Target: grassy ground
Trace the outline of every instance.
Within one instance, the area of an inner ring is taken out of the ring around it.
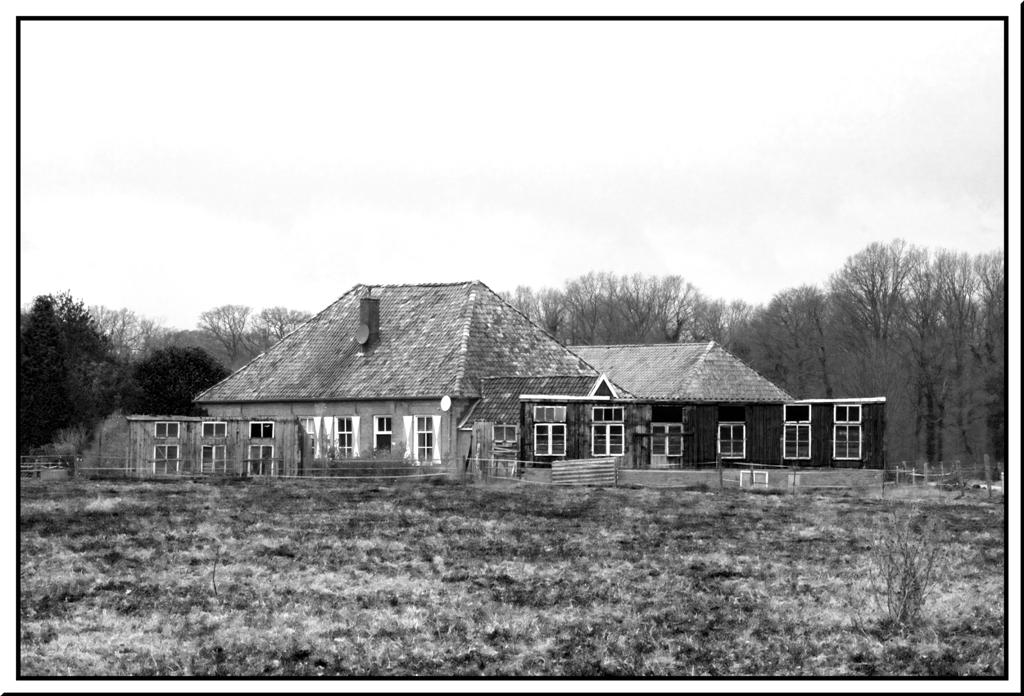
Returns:
[[[881,633],[866,578],[875,524],[893,503],[854,497],[770,495],[736,491],[578,490],[530,486],[497,488],[451,485],[356,486],[339,483],[70,482],[23,485],[21,507],[21,674],[26,675],[1001,675],[1003,661],[1003,506],[980,497],[936,497],[912,503],[944,526],[943,562],[923,627],[904,635]]]

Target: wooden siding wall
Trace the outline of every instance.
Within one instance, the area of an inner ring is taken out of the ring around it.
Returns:
[[[562,459],[582,459],[592,457],[591,444],[592,407],[604,405],[622,406],[624,410],[625,437],[623,463],[624,468],[649,468],[651,461],[651,437],[641,435],[651,433],[652,403],[594,401],[558,402],[530,402],[521,403],[520,454],[522,459],[547,463]],[[884,403],[862,403],[862,457],[861,461],[835,460],[832,455],[834,429],[833,404],[812,404],[811,443],[812,459],[795,461],[782,458],[783,414],[782,404],[745,404],[746,457],[741,461],[770,464],[795,464],[802,467],[882,468],[884,464]],[[714,466],[717,453],[719,404],[689,404],[691,429],[683,432],[683,465],[690,467]],[[535,456],[533,448],[533,408],[537,405],[566,405],[566,425],[567,437],[565,457]]]
[[[272,444],[274,448],[274,459],[282,459],[284,468],[280,470],[287,474],[294,474],[299,460],[299,425],[295,419],[210,417],[202,419],[207,422],[218,421],[226,422],[226,437],[202,437],[202,420],[179,420],[170,417],[165,420],[129,420],[129,460],[132,471],[143,473],[151,471],[155,445],[178,445],[182,467],[190,466],[192,471],[199,471],[203,445],[224,445],[228,472],[239,474],[243,472],[250,444]],[[249,440],[249,423],[253,420],[274,421],[274,438]],[[179,438],[156,438],[154,425],[158,422],[173,422],[179,424]]]
[[[833,456],[834,428],[834,403],[811,403],[811,458],[807,460],[784,460],[785,464],[795,464],[802,467],[829,467],[882,469],[885,465],[884,441],[885,423],[885,403],[861,403],[861,419],[862,455],[860,461],[846,460],[836,460]],[[842,403],[859,404],[856,400]]]
[[[760,463],[780,464],[782,459],[783,410],[781,404],[752,404],[747,406],[746,413],[747,460]]]
[[[566,405],[567,442],[565,459],[592,458],[591,445],[592,407],[612,405],[624,407],[625,449],[622,462],[625,468],[648,468],[651,463],[651,426],[654,403],[596,401],[558,402],[530,402],[521,403],[520,454],[524,460],[549,463],[563,457],[535,456],[533,448],[533,407],[539,405]],[[746,461],[781,464],[782,409],[780,404],[752,404],[745,407],[746,440]],[[682,462],[686,467],[714,466],[717,453],[718,423],[718,404],[687,404],[681,406],[689,411],[690,429],[684,430]]]
[[[591,449],[591,427],[593,423],[593,407],[598,406],[613,406],[623,408],[625,460],[646,454],[649,462],[649,441],[643,445],[639,453],[634,445],[634,433],[649,431],[651,406],[647,404],[601,400],[564,402],[548,401],[525,401],[520,404],[522,426],[519,434],[521,459],[546,463],[568,459],[588,459],[593,457]],[[534,449],[534,407],[540,405],[566,406],[566,456],[536,456]],[[631,462],[624,461],[624,466],[633,466]]]
[[[717,448],[718,404],[699,404],[694,407],[693,416],[693,434],[684,439],[684,462],[689,466],[695,466],[709,463],[713,466],[716,458]]]
[[[311,402],[246,403],[226,404],[204,404],[211,416],[258,419],[262,416],[270,416],[266,419],[294,420],[299,417],[343,417],[360,416],[359,439],[361,450],[365,451],[374,441],[373,428],[375,416],[392,416],[392,452],[401,458],[405,451],[404,416],[441,416],[440,428],[434,439],[442,460],[448,461],[453,458],[464,460],[468,453],[470,437],[468,432],[459,433],[458,425],[475,400],[460,398],[452,399],[452,407],[446,413],[440,410],[439,399],[411,399]]]

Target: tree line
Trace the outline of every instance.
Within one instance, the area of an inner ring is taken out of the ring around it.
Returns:
[[[66,293],[35,297],[29,310],[19,313],[18,448],[20,454],[58,447],[80,452],[97,423],[111,413],[199,415],[192,398],[265,350],[311,316],[307,313],[276,306],[256,312],[242,305],[225,305],[203,312],[195,330],[175,330],[129,310],[90,306]]]
[[[1005,456],[1006,414],[1005,278],[1004,257],[1000,251],[974,255],[942,249],[932,250],[898,240],[872,244],[852,256],[822,286],[808,285],[784,289],[763,305],[709,298],[679,276],[618,275],[594,271],[570,280],[561,287],[537,289],[521,286],[502,296],[559,340],[568,344],[649,343],[714,340],[797,398],[887,396],[887,452],[890,461],[929,461],[974,460],[986,453],[1002,460]]]
[[[976,459],[985,453],[1004,460],[1006,429],[1005,268],[1002,251],[976,255],[918,247],[899,240],[872,244],[850,257],[824,284],[787,288],[760,305],[709,298],[679,275],[653,276],[591,272],[552,288],[518,287],[502,296],[564,344],[653,343],[714,340],[797,398],[887,396],[887,452],[890,461]],[[225,305],[203,312],[194,330],[175,330],[128,310],[91,306],[66,294],[38,296],[20,318],[18,446],[21,453],[53,441],[59,433],[86,431],[104,416],[116,412],[194,414],[191,396],[219,380],[274,344],[311,316],[307,313],[278,306],[257,311],[243,305]]]

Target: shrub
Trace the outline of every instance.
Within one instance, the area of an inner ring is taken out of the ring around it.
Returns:
[[[80,425],[58,430],[54,437],[53,446],[54,454],[71,455],[76,455],[81,453],[89,439],[89,434],[88,429],[84,426]]]
[[[916,628],[922,622],[925,600],[936,583],[938,570],[943,560],[940,539],[942,531],[934,519],[925,519],[917,507],[906,508],[892,503],[883,523],[876,523],[869,579],[872,597],[883,616],[880,627],[887,632],[899,632]]]

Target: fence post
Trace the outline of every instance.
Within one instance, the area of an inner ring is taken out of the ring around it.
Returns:
[[[720,453],[716,453],[716,466],[718,473],[719,482],[719,486],[720,490],[724,489],[724,483],[722,466],[722,462]]]
[[[927,486],[929,485],[929,465],[926,459],[923,464],[924,481],[924,485]]]
[[[992,498],[991,483],[990,458],[988,454],[983,454],[984,469],[984,473],[986,484],[986,488],[988,492],[988,498]]]
[[[895,483],[898,488],[900,484],[900,473],[905,463],[904,461],[901,461],[896,470]]]

